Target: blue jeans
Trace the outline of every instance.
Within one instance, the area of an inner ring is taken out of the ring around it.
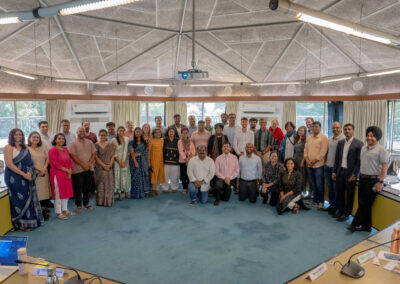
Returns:
[[[312,168],[308,167],[307,169],[310,187],[314,193],[313,201],[316,203],[323,203],[324,201],[324,166],[323,166],[316,168]]]
[[[207,203],[208,199],[208,191],[200,191],[200,188],[195,186],[196,185],[192,182],[190,182],[188,186],[188,190],[191,201],[196,201],[198,197],[200,202],[200,203],[204,204]]]
[[[336,185],[336,181],[333,181],[332,178],[333,167],[325,166],[324,167],[324,171],[325,179],[326,179],[329,191],[329,202],[331,207],[336,208],[337,206],[337,198]]]

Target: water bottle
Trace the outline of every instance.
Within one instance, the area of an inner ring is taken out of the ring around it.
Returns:
[[[18,260],[25,261],[27,261],[27,251],[25,247],[24,248],[20,248],[17,250]],[[23,263],[19,263],[21,264],[18,264],[19,270],[19,274],[22,275],[26,274],[28,271],[28,269],[27,264]]]
[[[48,284],[59,284],[59,282],[58,278],[56,274],[56,267],[54,265],[50,265],[47,269],[47,278],[45,283]]]

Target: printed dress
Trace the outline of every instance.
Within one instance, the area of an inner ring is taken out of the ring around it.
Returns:
[[[121,168],[119,164],[115,160],[114,164],[114,168],[115,188],[120,192],[129,192],[131,185],[131,181],[130,164],[131,163],[127,162],[125,168]],[[116,148],[114,156],[117,157],[120,161],[124,162],[126,158],[129,154],[128,146],[129,142],[129,138],[124,136],[124,143],[118,144],[117,138],[113,138],[110,143],[114,144]]]
[[[138,167],[135,167],[132,157],[130,157],[129,162],[130,160],[131,180],[132,185],[131,190],[131,198],[138,199],[143,198],[149,193],[150,189],[148,159],[148,148],[147,143],[136,144],[136,147],[133,147],[133,141],[129,141],[129,149],[133,149],[135,153],[140,155],[136,157],[137,164],[138,162]]]

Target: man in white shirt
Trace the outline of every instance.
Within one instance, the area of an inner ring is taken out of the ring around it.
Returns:
[[[76,135],[72,132],[70,130],[70,121],[66,119],[63,119],[61,122],[61,133],[63,133],[66,139],[66,145],[68,146],[70,142],[71,142],[76,139]]]
[[[52,136],[49,135],[48,130],[48,122],[46,121],[40,121],[38,125],[41,139],[43,145],[47,152],[48,151],[51,149],[52,145]]]
[[[205,146],[199,146],[197,150],[198,155],[191,158],[188,164],[187,172],[190,182],[188,186],[189,195],[191,200],[189,204],[191,205],[195,205],[198,197],[201,204],[207,203],[208,197],[208,192],[210,188],[210,183],[214,176],[215,172],[215,167],[214,162],[211,158],[206,155],[207,153]]]
[[[245,153],[246,144],[250,143],[254,145],[254,132],[251,132],[253,131],[247,129],[248,123],[248,119],[244,116],[241,120],[241,124],[242,128],[240,130],[236,131],[233,143],[233,147],[236,154],[240,157],[244,155]]]
[[[239,127],[235,125],[236,121],[236,114],[232,113],[230,113],[229,116],[229,124],[225,126],[223,130],[223,134],[227,136],[229,141],[231,145],[233,145],[235,134]]]

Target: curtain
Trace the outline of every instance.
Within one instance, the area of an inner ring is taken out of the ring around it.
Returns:
[[[285,123],[290,121],[298,127],[296,124],[296,102],[290,101],[286,101],[288,102],[283,102],[282,119],[282,128],[284,127]]]
[[[60,131],[61,126],[60,121],[61,123],[61,120],[65,119],[65,114],[67,102],[66,100],[47,100],[46,103],[46,119],[49,124],[49,133],[54,134]]]
[[[354,132],[354,136],[362,141],[365,141],[365,131],[368,126],[376,126],[380,127],[383,133],[386,133],[387,104],[387,101],[383,100],[377,100],[375,101],[356,101],[352,102],[348,101],[344,101],[344,105],[343,124],[350,123],[354,124],[355,128]],[[379,142],[384,145],[386,137],[385,134]]]
[[[126,127],[126,122],[131,120],[133,123],[134,127],[140,126],[140,102],[138,101],[112,101],[112,117],[113,121],[116,125],[117,126],[115,127],[122,126]]]
[[[226,101],[226,110],[225,112],[229,115],[231,113],[239,114],[238,113],[238,102],[236,101]]]
[[[343,119],[343,102],[328,102],[328,137],[329,137],[333,136],[332,127],[333,122],[339,121],[342,125]]]
[[[176,114],[180,114],[181,118],[181,123],[185,125],[187,125],[187,104],[188,103],[179,101],[177,102],[166,102],[166,126],[168,126],[174,124],[174,121],[173,116]]]

